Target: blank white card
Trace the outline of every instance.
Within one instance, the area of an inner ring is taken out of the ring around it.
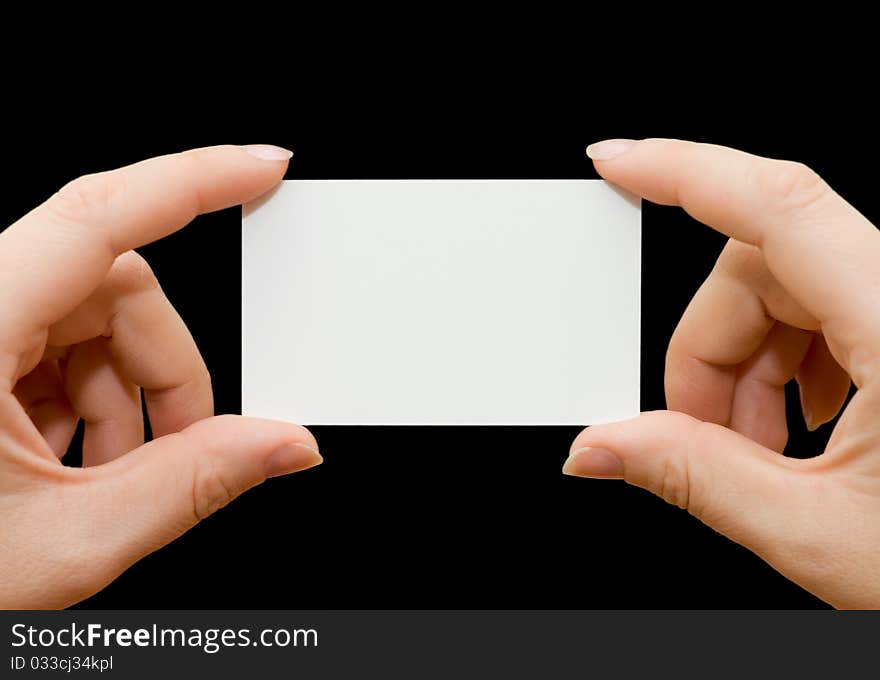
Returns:
[[[633,416],[639,409],[641,209],[639,200],[600,180],[461,180],[293,181],[243,209],[242,413],[315,425],[586,425]]]

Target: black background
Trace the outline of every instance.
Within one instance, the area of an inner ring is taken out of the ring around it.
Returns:
[[[572,479],[559,474],[576,428],[320,428],[314,429],[326,461],[321,467],[255,488],[169,546],[148,557],[81,606],[103,608],[789,608],[824,606],[744,549],[724,539],[686,513],[621,482]],[[538,74],[501,77],[487,66],[465,86],[440,71],[415,79],[404,74],[381,86],[367,74],[350,82],[330,81],[320,94],[305,90],[295,76],[215,90],[195,78],[186,94],[168,92],[144,74],[132,96],[119,97],[111,80],[102,94],[82,93],[73,83],[47,98],[26,94],[10,99],[1,223],[9,223],[75,176],[190,147],[220,143],[274,143],[296,151],[287,178],[596,178],[583,150],[588,143],[608,137],[671,136],[718,143],[809,163],[870,218],[880,209],[874,186],[872,109],[850,92],[831,92],[820,82],[807,89],[777,89],[770,98],[737,81],[725,81],[714,98],[681,96],[693,87],[652,89],[636,84],[612,89],[583,77],[549,82]],[[240,212],[235,209],[197,219],[189,228],[142,250],[197,341],[213,375],[217,413],[236,413],[240,407]],[[691,296],[710,269],[725,239],[674,209],[645,205],[643,220],[642,408],[663,408],[663,361],[666,343]],[[807,434],[795,399],[790,406],[790,454],[811,455],[821,450],[831,427]]]

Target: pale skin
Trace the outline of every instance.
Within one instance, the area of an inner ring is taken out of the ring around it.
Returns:
[[[131,250],[180,229],[198,214],[257,199],[282,179],[291,153],[261,145],[215,147],[157,158],[122,169],[77,179],[0,234],[0,585],[0,608],[61,608],[101,590],[134,562],[163,546],[249,488],[270,477],[306,469],[321,462],[314,436],[297,425],[231,416],[214,417],[210,376],[190,333],[161,290],[145,261]],[[85,422],[82,469],[60,463],[80,418]],[[141,388],[155,439],[144,446]]]
[[[724,535],[750,549],[791,580],[838,608],[880,608],[880,232],[813,172],[799,164],[761,158],[722,147],[671,140],[608,140],[587,149],[601,176],[655,203],[682,206],[692,217],[730,237],[716,265],[687,308],[668,346],[665,380],[668,411],[649,412],[631,420],[585,429],[576,439],[563,471],[574,476],[624,479],[682,507]],[[798,381],[806,424],[812,429],[838,415],[852,383],[858,389],[837,423],[823,454],[805,461],[780,455],[787,441],[784,385],[794,378]]]
[[[654,202],[679,205],[700,221],[731,237],[714,270],[691,302],[670,343],[666,368],[667,411],[648,413],[629,421],[588,428],[577,437],[563,471],[574,476],[625,479],[685,508],[713,528],[755,552],[786,576],[836,607],[880,607],[880,312],[880,236],[875,228],[808,169],[793,163],[764,159],[725,148],[671,140],[609,140],[588,149],[601,176]],[[224,146],[176,154],[76,180],[0,235],[0,608],[54,608],[68,606],[100,590],[137,560],[166,544],[246,490],[272,476],[299,471],[322,462],[313,436],[299,425],[229,416],[214,417],[209,374],[194,342],[145,263],[133,249],[180,229],[196,215],[253,200],[273,187],[284,175],[290,154],[275,146]],[[853,381],[858,389],[821,456],[803,461],[780,455],[787,438],[783,385],[797,378],[807,422],[813,428],[836,417]],[[82,469],[60,463],[80,419],[86,422]],[[141,391],[155,439],[144,445]]]

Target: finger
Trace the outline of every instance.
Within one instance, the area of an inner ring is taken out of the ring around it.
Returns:
[[[150,423],[154,437],[176,432],[196,421],[213,415],[213,399],[209,372],[188,329],[164,294],[146,261],[132,250],[117,258],[105,280],[93,294],[64,319],[50,328],[48,341],[53,344],[76,344],[95,337],[104,337],[114,364],[128,383],[143,387]]]
[[[65,369],[65,384],[72,406],[85,422],[82,458],[84,467],[98,465],[110,461],[144,443],[144,428],[139,388],[124,377],[114,363],[105,339],[100,337],[76,345],[72,350]]]
[[[800,388],[801,403],[806,425],[811,431],[834,418],[840,411],[848,395],[851,384],[851,378],[833,357],[822,334],[815,333],[805,358],[798,369],[796,377]]]
[[[61,373],[57,361],[44,361],[17,382],[14,392],[21,405],[45,440],[59,458],[63,457],[69,447],[76,430],[79,418],[72,409],[63,385]]]
[[[777,322],[758,349],[738,370],[729,426],[733,430],[770,449],[782,453],[788,440],[785,386],[795,375],[811,343],[812,333]]]
[[[757,291],[762,287],[757,280],[761,274],[760,257],[755,248],[730,240],[715,266],[686,309],[670,341],[666,359],[665,383],[667,404],[670,409],[690,414],[699,419],[725,425],[729,424],[737,374],[736,366],[755,352],[773,326],[774,321]]]
[[[824,530],[830,509],[843,515],[852,510],[852,493],[831,475],[815,473],[826,465],[825,455],[813,460],[796,460],[779,455],[726,428],[701,422],[686,415],[666,411],[647,413],[631,420],[588,428],[577,437],[563,471],[574,476],[597,477],[619,476],[687,510],[720,533],[752,550],[785,576],[838,606],[850,606],[865,594],[857,589],[830,588],[828,583],[846,582],[853,565],[863,562],[866,555],[854,555],[847,541],[828,541],[837,534]],[[843,417],[876,414],[876,408],[848,409]],[[856,399],[869,394],[873,386],[856,394]]]
[[[225,415],[201,421],[178,433],[154,440],[128,455],[98,469],[100,476],[94,478],[89,493],[101,497],[100,503],[92,503],[97,515],[92,522],[91,533],[107,546],[106,553],[116,556],[118,561],[110,566],[111,578],[124,567],[172,540],[246,490],[270,477],[299,471],[318,464],[322,461],[313,436],[304,428],[286,423]]]
[[[261,147],[222,146],[207,148],[152,159],[118,170],[86,176],[72,182],[47,201],[0,234],[0,347],[15,356],[31,349],[36,338],[80,303],[101,283],[118,255],[180,229],[197,215],[253,200],[281,180],[290,154]],[[17,361],[8,358],[0,368],[8,374],[22,370]]]
[[[717,425],[704,423],[683,414],[659,411],[645,414],[631,420],[588,428],[578,436],[572,446],[572,452],[563,469],[566,474],[585,477],[616,477],[647,490],[688,511],[718,531],[768,558],[767,548],[792,530],[784,524],[800,501],[800,488],[791,483],[794,465],[799,462],[780,456],[739,434]]]
[[[859,386],[878,369],[880,340],[880,316],[866,313],[880,295],[880,236],[873,225],[836,194],[815,173],[796,163],[765,159],[723,147],[672,140],[645,140],[628,144],[612,141],[613,147],[601,143],[590,149],[600,175],[656,203],[681,206],[693,217],[738,240],[759,247],[771,273],[803,308],[820,321],[833,354]]]
[[[812,317],[782,289],[767,269],[760,252],[756,247],[731,239],[724,248],[715,266],[688,306],[673,335],[667,352],[665,377],[667,404],[670,409],[687,413],[701,420],[726,425],[731,421],[734,396],[740,372],[738,366],[754,355],[765,341],[778,319],[788,325],[804,328],[818,328],[818,321]]]

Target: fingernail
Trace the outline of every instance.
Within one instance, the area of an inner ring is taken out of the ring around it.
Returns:
[[[267,459],[265,463],[265,474],[267,478],[293,473],[313,467],[323,462],[323,458],[315,448],[301,443],[287,443],[275,450]]]
[[[633,147],[636,141],[629,139],[613,139],[601,141],[590,145],[586,148],[586,155],[590,158],[594,160],[604,161],[613,159],[621,155]]]
[[[251,145],[246,145],[242,147],[244,151],[253,156],[262,160],[273,161],[282,161],[289,160],[293,155],[292,151],[274,145],[255,144]]]
[[[565,462],[562,470],[563,474],[581,477],[611,479],[623,479],[623,465],[620,459],[613,453],[607,449],[586,447],[574,451]]]
[[[802,411],[807,429],[811,432],[816,430],[822,423],[816,423],[813,418],[812,412],[804,396],[803,388],[798,384]]]

